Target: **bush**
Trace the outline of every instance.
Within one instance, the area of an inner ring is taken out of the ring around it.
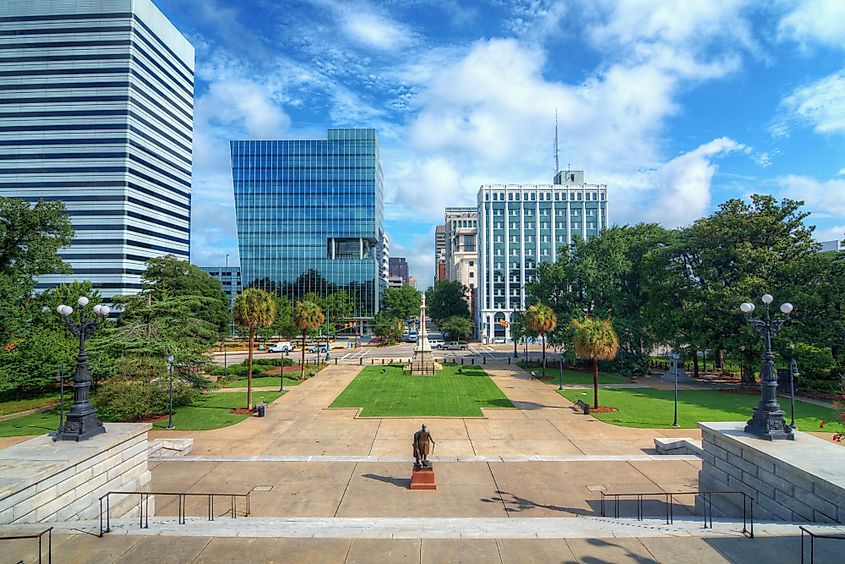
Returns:
[[[797,343],[794,352],[798,368],[800,385],[803,390],[830,393],[839,393],[841,385],[841,377],[835,369],[835,362],[829,348],[822,348],[803,343]]]
[[[169,395],[166,380],[161,380],[157,383],[135,380],[114,379],[101,385],[95,398],[95,402],[104,419],[116,421],[135,421],[151,415],[159,415],[169,412]],[[174,407],[190,404],[194,397],[196,391],[185,382],[174,380],[173,387],[173,403]]]
[[[253,367],[255,371],[256,365],[260,365],[276,367],[283,366],[289,366],[293,365],[293,360],[290,358],[267,358],[261,357],[255,358],[254,356],[253,361]],[[247,368],[248,364],[248,359],[246,359],[239,365]]]

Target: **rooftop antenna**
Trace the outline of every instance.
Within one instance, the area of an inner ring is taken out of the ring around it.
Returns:
[[[555,118],[555,143],[554,147],[555,151],[555,175],[557,175],[560,170],[559,163],[559,155],[558,132],[558,111],[556,107]]]

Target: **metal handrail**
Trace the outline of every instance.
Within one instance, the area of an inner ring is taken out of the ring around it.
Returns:
[[[186,504],[188,496],[207,497],[207,516],[209,521],[214,521],[214,497],[230,497],[230,511],[233,519],[238,517],[238,511],[237,498],[244,498],[245,502],[244,517],[249,516],[251,511],[251,491],[244,493],[211,493],[189,492],[174,492],[108,491],[99,498],[100,505],[99,524],[100,531],[99,536],[101,537],[106,533],[111,531],[110,524],[110,495],[139,495],[139,528],[149,528],[149,496],[176,496],[178,501],[178,509],[177,518],[179,524],[186,524]],[[105,512],[105,527],[103,516]]]
[[[704,503],[704,528],[713,528],[712,513],[712,495],[742,495],[743,501],[743,523],[742,534],[754,539],[754,525],[753,508],[754,498],[743,491],[697,491],[635,493],[607,493],[600,490],[600,512],[603,517],[607,516],[606,511],[605,498],[613,498],[614,504],[614,518],[619,518],[619,503],[620,497],[631,497],[637,499],[637,521],[643,521],[643,499],[647,497],[662,497],[666,508],[666,525],[674,523],[674,497],[684,495],[700,495]]]
[[[804,553],[805,555],[804,544],[804,534],[807,533],[810,537],[810,564],[814,564],[814,542],[816,538],[835,540],[845,540],[845,533],[837,535],[815,533],[809,529],[799,525],[801,532],[801,564],[805,562]]]
[[[38,533],[25,534],[8,536],[0,536],[0,541],[9,540],[38,539],[38,563],[42,564],[42,554],[43,550],[42,539],[43,535],[48,534],[48,564],[51,564],[52,560],[52,535],[53,527],[50,527]]]

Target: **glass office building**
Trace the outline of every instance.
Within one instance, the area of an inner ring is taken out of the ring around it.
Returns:
[[[584,183],[584,171],[567,170],[557,173],[553,184],[501,184],[481,186],[477,194],[479,279],[477,297],[477,328],[484,341],[511,341],[510,325],[515,311],[522,311],[526,308],[525,284],[535,280],[537,264],[541,262],[556,262],[559,247],[572,244],[575,238],[587,239],[596,236],[609,225],[608,218],[607,185]]]
[[[34,202],[39,199],[63,201],[75,231],[73,243],[58,252],[72,267],[72,275],[44,275],[37,280],[38,291],[75,280],[90,280],[106,300],[117,294],[135,294],[141,289],[141,275],[149,258],[171,254],[183,259],[189,259],[192,168],[194,48],[150,0],[88,0],[84,1],[0,0],[0,195]]]
[[[383,183],[377,135],[375,129],[330,129],[326,140],[231,140],[231,155],[242,281],[244,287],[257,287],[299,300],[310,291],[323,297],[343,288],[354,298],[356,318],[371,318],[379,311],[380,298],[386,283],[382,275],[383,259]]]

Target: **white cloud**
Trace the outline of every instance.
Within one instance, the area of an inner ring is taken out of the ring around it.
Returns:
[[[413,43],[415,39],[414,32],[404,24],[393,19],[387,14],[379,11],[373,6],[365,2],[353,2],[329,0],[314,0],[315,4],[329,9],[345,35],[354,42],[365,47],[383,51],[393,51],[407,46]]]
[[[798,88],[780,102],[780,108],[787,114],[776,119],[770,128],[770,131],[775,137],[785,135],[793,124],[808,124],[818,133],[845,133],[845,70],[841,70],[817,81]]]
[[[711,210],[711,183],[718,169],[713,160],[733,152],[752,153],[749,148],[729,138],[724,137],[713,140],[663,163],[653,169],[630,172],[602,172],[602,181],[609,184],[610,215],[613,223],[619,224],[631,222],[651,221],[674,227],[688,225]]]
[[[818,228],[816,229],[813,234],[814,239],[821,242],[824,241],[841,241],[845,240],[845,225],[835,225],[830,227]]]
[[[845,49],[845,31],[843,31],[843,22],[845,22],[845,3],[840,0],[805,0],[793,4],[795,8],[782,18],[778,25],[778,38],[793,40],[805,46],[809,43],[816,43]]]
[[[837,218],[845,217],[845,179],[831,179],[821,181],[811,177],[794,175],[788,175],[777,179],[777,184],[781,187],[782,195],[797,200],[802,200],[816,217],[824,218],[828,217]]]

